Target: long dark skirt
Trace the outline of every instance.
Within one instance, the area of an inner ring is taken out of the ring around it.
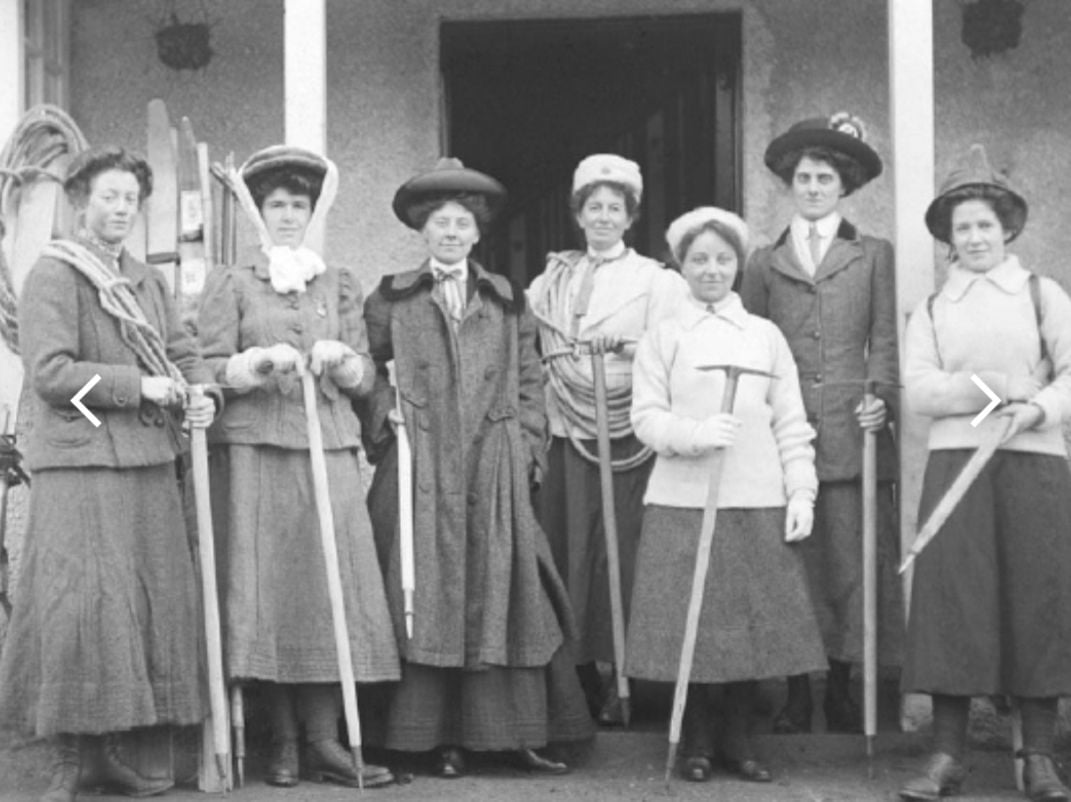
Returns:
[[[1065,459],[1057,456],[999,450],[931,543],[915,561],[903,686],[908,691],[961,695],[1007,694],[1026,697],[1071,696],[1071,504],[1071,472]],[[973,452],[969,450],[931,451],[925,473],[919,520],[924,521]]]
[[[263,446],[233,445],[212,451],[213,495],[226,669],[229,677],[288,683],[337,683],[339,672],[320,530],[308,452]],[[354,671],[359,683],[398,679],[398,655],[361,484],[357,453],[351,450],[326,451],[332,511]]]
[[[541,747],[549,743],[573,742],[588,739],[595,733],[569,652],[563,648],[558,650],[548,666],[535,668],[487,667],[476,671],[403,663],[403,680],[394,691],[386,719],[385,732],[370,732],[369,742],[392,749],[408,751],[425,751],[440,746],[459,746],[471,750],[494,751]]]
[[[808,592],[803,566],[796,547],[784,542],[785,508],[719,509],[704,592],[691,679],[692,683],[720,683],[804,673],[825,668],[826,660]],[[703,510],[650,505],[645,513],[627,642],[626,674],[631,677],[662,681],[676,681],[696,558]]]
[[[534,502],[537,516],[548,538],[557,568],[567,587],[578,628],[576,655],[578,665],[594,661],[614,662],[608,570],[603,523],[599,468],[583,459],[567,439],[554,437],[549,451],[547,476]],[[614,473],[614,493],[624,610],[627,618],[643,515],[643,495],[654,461],[653,457],[630,471]],[[611,441],[611,450],[613,458],[626,457],[641,449],[640,442],[632,435]],[[582,441],[592,454],[597,453],[595,441]]]
[[[810,592],[828,658],[845,662],[862,662],[863,653],[862,491],[860,481],[821,482],[816,502],[813,534],[798,545],[807,571]],[[893,484],[882,482],[877,487],[877,588],[878,660],[882,665],[899,666],[902,660],[905,628],[902,585],[898,570],[900,558],[898,523],[893,495]]]
[[[45,736],[60,732],[96,734],[162,724],[192,724],[203,719],[200,665],[203,650],[194,559],[185,525],[174,463],[126,469],[92,468],[42,470],[34,473],[23,567],[16,592],[14,611],[0,663],[0,721],[30,735]]]

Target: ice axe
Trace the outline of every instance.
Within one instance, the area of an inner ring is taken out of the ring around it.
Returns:
[[[672,771],[676,761],[681,732],[683,715],[692,668],[706,578],[708,571],[711,547],[716,523],[719,491],[726,449],[719,448],[714,451],[708,476],[708,492],[703,514],[688,608],[673,701],[669,732],[669,745],[665,773],[665,781],[668,789]],[[698,366],[699,371],[724,371],[726,375],[720,413],[732,413],[739,379],[742,375],[774,376],[768,372],[736,365],[721,364]]]

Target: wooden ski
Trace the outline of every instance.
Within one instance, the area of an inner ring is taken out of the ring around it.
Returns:
[[[172,140],[170,123],[166,106],[161,99],[153,99],[148,105],[148,161],[153,171],[154,189],[145,211],[148,234],[146,261],[162,270],[170,288],[174,292],[178,283],[176,242],[178,238],[178,185],[176,155]]]

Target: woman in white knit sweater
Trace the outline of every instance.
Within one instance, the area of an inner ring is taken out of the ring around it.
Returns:
[[[952,261],[944,287],[913,312],[905,337],[905,384],[907,401],[914,411],[932,419],[919,519],[924,521],[979,445],[1008,428],[1002,445],[915,564],[903,689],[933,695],[935,749],[922,774],[900,789],[904,800],[930,800],[955,792],[966,775],[963,763],[970,696],[1003,694],[1015,697],[1022,715],[1025,790],[1031,800],[1068,800],[1070,794],[1055,772],[1052,756],[1057,697],[1071,695],[1071,540],[1066,529],[1071,516],[1071,480],[1061,426],[1071,413],[1071,300],[1055,281],[1030,274],[1006,248],[1026,223],[1027,203],[990,169],[981,146],[974,146],[963,167],[953,172],[925,214],[932,235],[951,247]],[[976,376],[1001,397],[1004,407],[974,426],[973,419],[989,401],[973,380]]]
[[[820,670],[826,662],[799,555],[789,544],[810,535],[817,482],[812,441],[815,435],[804,411],[795,364],[785,338],[773,323],[747,313],[732,287],[746,254],[747,227],[737,215],[712,207],[700,207],[675,220],[666,239],[692,294],[679,314],[650,331],[639,343],[634,365],[632,421],[637,437],[655,451],[657,458],[644,499],[646,505],[632,603],[626,671],[629,676],[662,681],[675,680],[710,470],[716,449],[725,449],[718,515],[685,714],[682,750],[684,777],[698,782],[709,778],[716,745],[727,767],[746,780],[768,782],[772,776],[755,754],[750,737],[755,679]],[[734,364],[770,375],[742,375],[732,413],[719,412],[726,372],[702,367]],[[722,697],[721,738],[716,737],[713,709]]]

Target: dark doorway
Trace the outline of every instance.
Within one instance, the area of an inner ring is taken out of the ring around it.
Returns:
[[[737,211],[740,207],[740,14],[714,14],[594,19],[444,23],[441,30],[441,66],[443,74],[447,149],[468,164],[498,177],[511,192],[506,214],[480,248],[479,258],[494,270],[509,274],[525,285],[543,269],[546,252],[581,246],[567,206],[573,170],[580,159],[595,152],[615,152],[639,162],[646,183],[640,218],[629,237],[637,251],[661,259],[666,255],[663,236],[668,221],[697,205],[713,204]]]

